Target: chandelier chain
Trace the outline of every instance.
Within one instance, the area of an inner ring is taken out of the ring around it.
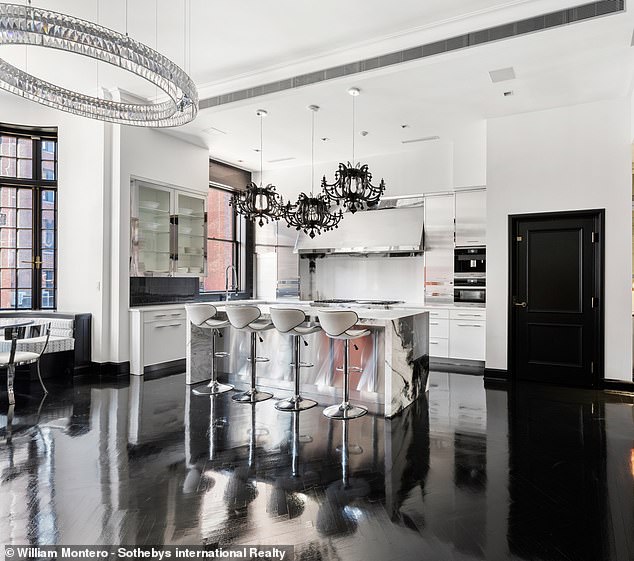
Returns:
[[[128,0],[125,0],[125,35],[128,36],[129,36],[128,31]]]

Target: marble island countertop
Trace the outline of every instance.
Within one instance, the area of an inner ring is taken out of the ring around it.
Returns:
[[[378,324],[424,313],[422,309],[414,308],[388,309],[357,307],[353,306],[347,307],[322,307],[311,305],[310,302],[268,301],[235,301],[216,305],[219,311],[223,311],[227,306],[238,305],[258,305],[264,315],[269,314],[269,311],[272,306],[302,309],[308,317],[316,317],[319,311],[327,311],[350,310],[354,311],[358,316],[362,324],[367,322],[363,320],[372,320]]]
[[[259,299],[236,300],[205,302],[213,305],[220,310],[224,310],[227,305],[257,305],[262,307],[263,313],[268,314],[270,306],[296,307],[303,310],[309,315],[313,315],[318,310],[326,310],[349,309],[354,310],[358,315],[360,319],[387,320],[392,320],[421,313],[426,309],[451,309],[460,310],[487,309],[483,304],[443,304],[403,303],[391,305],[388,309],[380,308],[370,308],[358,306],[334,307],[321,307],[313,305],[312,301],[306,300],[282,299],[273,300]],[[130,310],[157,311],[172,308],[183,308],[185,303],[176,303],[174,304],[163,304],[135,307]],[[194,304],[203,302],[191,302]]]

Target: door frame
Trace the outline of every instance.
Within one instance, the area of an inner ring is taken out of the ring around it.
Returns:
[[[517,257],[517,244],[515,238],[515,234],[517,223],[522,220],[529,219],[591,218],[594,222],[594,232],[598,234],[598,240],[595,244],[594,259],[594,284],[596,288],[595,293],[598,298],[598,305],[594,314],[598,315],[597,322],[597,333],[595,339],[595,347],[596,365],[594,369],[591,388],[599,388],[604,378],[605,331],[604,308],[605,260],[605,209],[589,209],[587,210],[560,211],[513,214],[508,216],[508,230],[507,234],[508,250],[508,269],[507,278],[508,282],[507,315],[508,326],[507,345],[507,371],[511,380],[516,381],[515,363],[516,359],[514,350],[516,340],[513,299],[513,289],[516,279],[514,263]]]

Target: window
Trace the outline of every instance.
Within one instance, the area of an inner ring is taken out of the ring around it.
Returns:
[[[225,271],[228,266],[236,267],[238,282],[238,288],[240,288],[240,241],[238,223],[242,221],[236,216],[235,208],[228,204],[233,193],[227,189],[216,186],[209,186],[207,212],[208,218],[207,261],[207,277],[204,278],[201,289],[203,291],[225,291]],[[230,276],[230,287],[232,286]]]
[[[222,162],[209,160],[209,187],[207,210],[208,223],[207,248],[207,276],[201,280],[200,290],[205,292],[224,291],[227,266],[235,266],[237,273],[237,290],[250,295],[253,289],[253,224],[235,212],[235,208],[229,205],[231,196],[245,187],[251,180],[251,173]],[[229,277],[230,289],[233,285],[231,275]]]
[[[58,149],[56,131],[17,128],[0,125],[0,309],[55,309],[56,303],[57,153]]]

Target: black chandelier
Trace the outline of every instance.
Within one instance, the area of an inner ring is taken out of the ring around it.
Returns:
[[[283,216],[284,203],[280,194],[276,192],[276,187],[271,184],[262,185],[263,167],[263,118],[267,116],[267,111],[260,109],[255,114],[260,117],[260,185],[258,186],[253,182],[249,182],[244,191],[236,193],[230,199],[229,204],[234,207],[238,213],[244,215],[248,220],[257,221],[260,227],[269,222],[278,220]]]
[[[340,162],[335,173],[335,180],[333,184],[328,184],[324,175],[322,182],[322,189],[330,201],[340,204],[353,214],[358,210],[363,210],[366,206],[371,207],[377,205],[385,189],[385,183],[382,178],[378,186],[372,185],[372,177],[367,164],[354,163],[355,133],[355,99],[360,93],[359,88],[352,88],[347,91],[353,98],[352,121],[352,164],[350,160],[346,165]]]
[[[288,227],[293,227],[297,230],[303,230],[311,239],[320,234],[338,227],[343,215],[341,210],[335,213],[331,213],[331,203],[328,197],[322,193],[315,195],[313,191],[314,183],[314,163],[315,115],[319,107],[311,104],[308,108],[312,113],[311,140],[311,179],[312,185],[310,194],[301,193],[293,206],[290,202],[285,205],[283,215]]]

